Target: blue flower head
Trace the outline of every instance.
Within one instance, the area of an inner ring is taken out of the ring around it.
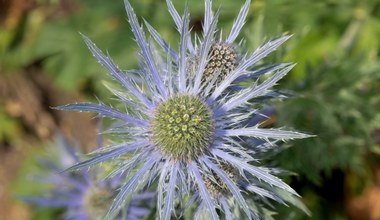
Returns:
[[[73,146],[68,143],[61,135],[55,150],[57,158],[40,158],[40,161],[48,171],[39,176],[34,176],[35,181],[39,183],[53,185],[44,194],[44,196],[37,197],[29,196],[24,196],[20,198],[24,201],[42,207],[56,207],[66,209],[61,219],[72,220],[95,220],[99,219],[106,214],[108,209],[111,205],[115,192],[120,184],[120,178],[115,178],[104,180],[100,180],[101,173],[99,169],[93,170],[90,174],[86,169],[76,173],[72,173],[62,172],[63,169],[74,164],[79,162],[78,154]],[[141,220],[149,215],[153,206],[152,203],[154,197],[154,193],[149,192],[146,192],[135,195],[133,200],[124,208],[120,210],[116,219]]]
[[[189,25],[189,14],[187,6],[181,17],[170,0],[166,0],[169,12],[173,19],[180,36],[178,50],[170,48],[157,31],[145,21],[146,27],[156,44],[148,41],[128,0],[125,0],[125,7],[132,30],[140,50],[140,69],[131,71],[121,71],[110,57],[97,48],[87,37],[83,36],[85,42],[96,59],[123,88],[123,92],[110,86],[111,91],[125,107],[126,111],[117,109],[104,104],[82,103],[71,104],[59,107],[61,110],[94,112],[100,115],[119,120],[123,125],[113,132],[124,133],[125,141],[96,151],[90,159],[75,165],[68,170],[87,168],[106,161],[118,161],[110,176],[127,175],[106,217],[114,217],[136,192],[149,186],[157,188],[157,218],[168,220],[173,216],[191,212],[199,219],[225,219],[258,218],[262,215],[259,200],[271,200],[285,204],[291,203],[304,208],[297,198],[297,193],[280,179],[275,176],[279,170],[267,168],[258,163],[257,152],[276,147],[275,142],[309,137],[309,135],[283,129],[267,129],[260,127],[265,110],[261,108],[263,99],[279,96],[271,88],[295,66],[288,63],[262,67],[256,64],[287,40],[290,36],[285,36],[269,41],[251,53],[240,54],[239,44],[234,43],[245,21],[250,4],[249,0],[245,2],[227,37],[218,36],[217,22],[220,12],[213,13],[210,0],[205,0],[205,11],[202,36],[191,37]],[[250,79],[251,85],[244,87],[239,86],[239,81]],[[156,49],[156,45],[160,46],[164,53]],[[177,211],[180,206],[184,211]]]

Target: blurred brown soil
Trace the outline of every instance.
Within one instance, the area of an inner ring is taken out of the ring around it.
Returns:
[[[377,166],[373,168],[373,183],[366,185],[362,192],[358,195],[348,192],[348,198],[346,202],[346,209],[349,219],[356,220],[380,220],[380,167],[378,163]],[[353,184],[348,182],[345,184],[349,187]],[[359,176],[355,178],[360,178]]]

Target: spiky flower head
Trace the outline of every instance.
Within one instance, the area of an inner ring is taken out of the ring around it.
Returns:
[[[124,132],[125,141],[95,152],[92,158],[73,166],[69,170],[85,168],[107,161],[117,161],[111,176],[126,174],[126,178],[108,213],[107,218],[113,217],[136,192],[143,188],[157,186],[157,213],[159,219],[171,219],[172,215],[182,215],[182,212],[173,211],[179,207],[197,206],[196,217],[207,215],[206,219],[219,219],[223,214],[226,219],[255,218],[260,214],[258,198],[268,198],[281,203],[292,203],[298,195],[294,190],[274,175],[278,170],[266,168],[257,163],[256,152],[275,147],[275,142],[292,139],[305,138],[310,136],[298,132],[281,129],[262,129],[257,118],[265,114],[261,108],[261,100],[279,95],[270,89],[291,70],[294,64],[276,64],[261,68],[256,64],[287,40],[290,36],[285,36],[269,41],[252,53],[240,54],[239,44],[234,43],[245,21],[250,4],[249,0],[245,2],[230,32],[226,38],[215,36],[220,31],[216,28],[219,12],[213,14],[210,0],[205,0],[205,12],[202,35],[193,41],[189,27],[190,20],[187,6],[181,18],[170,0],[166,0],[169,12],[173,19],[180,36],[178,51],[171,48],[154,28],[145,21],[145,25],[152,37],[167,55],[163,57],[153,43],[148,41],[128,0],[124,0],[126,12],[142,58],[139,70],[122,72],[112,60],[92,43],[87,37],[83,36],[87,45],[98,62],[108,70],[111,76],[123,86],[124,92],[110,86],[111,92],[124,104],[127,112],[103,104],[81,103],[62,106],[57,109],[94,112],[100,115],[116,119],[122,122],[122,129],[112,130],[119,133]],[[254,83],[246,87],[239,87],[239,81],[250,78]],[[246,197],[249,192],[258,195],[253,199]],[[216,190],[223,190],[224,195],[211,192]],[[266,79],[260,80],[264,74]]]
[[[77,173],[70,173],[62,172],[67,166],[71,166],[79,162],[79,151],[76,151],[77,148],[71,145],[64,137],[60,135],[58,141],[55,145],[55,154],[50,154],[48,158],[40,158],[40,162],[47,171],[43,175],[33,176],[34,182],[41,184],[53,185],[45,191],[43,196],[23,196],[19,197],[24,201],[42,207],[48,207],[63,208],[66,212],[59,218],[65,220],[100,220],[106,214],[112,203],[116,191],[120,185],[120,178],[114,178],[101,181],[100,177],[102,174],[99,169],[93,170],[91,173],[86,170],[82,170]],[[152,202],[155,195],[149,191],[135,195],[130,203],[120,211],[115,219],[120,220],[126,219],[131,220],[142,220],[150,214],[153,207]]]

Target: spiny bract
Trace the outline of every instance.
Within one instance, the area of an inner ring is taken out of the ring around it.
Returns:
[[[260,67],[256,64],[287,40],[290,36],[285,36],[269,41],[252,53],[238,54],[241,45],[234,43],[245,21],[250,4],[249,0],[245,2],[227,37],[216,36],[220,31],[216,28],[219,12],[213,13],[211,1],[206,0],[202,36],[193,38],[190,34],[188,9],[186,5],[182,18],[178,13],[170,0],[166,1],[169,12],[173,19],[180,36],[178,51],[173,50],[153,27],[145,22],[146,29],[164,52],[164,57],[147,38],[134,13],[129,1],[125,0],[126,12],[142,58],[139,70],[122,72],[114,63],[110,57],[100,51],[87,37],[83,36],[85,42],[99,63],[108,70],[112,78],[119,82],[126,91],[120,91],[110,86],[110,91],[131,111],[127,113],[103,104],[79,103],[59,107],[57,109],[94,112],[100,115],[116,119],[123,123],[122,128],[114,132],[124,132],[127,138],[124,142],[104,148],[94,153],[92,158],[68,169],[75,170],[92,166],[107,161],[117,161],[116,166],[110,176],[123,174],[127,176],[108,213],[107,218],[113,217],[137,191],[150,187],[157,187],[157,210],[158,218],[168,220],[174,215],[189,215],[201,219],[227,219],[256,218],[263,215],[260,200],[268,198],[281,203],[293,203],[302,209],[307,210],[297,199],[297,193],[280,179],[273,175],[277,170],[259,166],[255,157],[257,152],[275,147],[275,142],[292,139],[305,138],[310,136],[298,132],[279,129],[267,129],[259,127],[261,120],[256,120],[266,114],[262,106],[261,100],[278,96],[271,88],[292,69],[293,64],[276,64],[264,67]],[[246,87],[239,87],[239,81],[249,79],[256,82]],[[222,195],[212,192],[218,184],[221,190],[230,192]],[[263,75],[267,76],[265,80],[257,80]],[[129,155],[127,159],[122,155]]]

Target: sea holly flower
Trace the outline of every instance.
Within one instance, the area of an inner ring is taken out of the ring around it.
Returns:
[[[171,1],[167,0],[168,9],[180,34],[178,51],[171,49],[155,29],[146,22],[146,26],[155,40],[168,55],[163,56],[147,38],[128,0],[125,0],[125,7],[132,30],[140,50],[140,69],[125,72],[119,69],[109,56],[96,47],[94,43],[84,36],[84,41],[100,64],[107,69],[113,79],[120,83],[124,91],[108,86],[111,91],[125,107],[126,111],[116,109],[105,104],[81,103],[70,104],[56,108],[61,110],[94,112],[100,115],[116,119],[122,124],[108,132],[123,133],[125,140],[93,152],[91,158],[73,166],[69,170],[88,168],[106,161],[114,161],[115,167],[109,177],[120,175],[127,176],[105,218],[113,218],[139,190],[150,186],[157,188],[157,213],[159,219],[171,219],[172,215],[182,215],[175,208],[198,206],[195,216],[213,220],[221,217],[226,219],[257,218],[261,215],[257,207],[259,202],[246,197],[247,193],[253,193],[265,201],[269,199],[286,204],[290,203],[297,204],[297,193],[280,179],[275,176],[278,170],[266,168],[258,162],[257,154],[260,150],[274,148],[276,142],[309,137],[305,134],[280,128],[260,128],[261,120],[251,120],[266,115],[262,108],[261,99],[278,96],[271,88],[293,68],[294,64],[276,64],[261,68],[257,67],[259,61],[275,50],[290,37],[284,36],[267,42],[252,53],[238,54],[234,43],[245,21],[250,3],[246,1],[233,25],[230,33],[225,40],[215,35],[220,31],[216,28],[219,12],[212,13],[210,0],[205,0],[205,18],[203,24],[203,35],[193,43],[189,26],[189,14],[187,6],[182,17],[175,9]],[[240,87],[237,82],[247,78],[256,80],[247,87]],[[224,196],[212,191],[223,191]]]
[[[62,170],[79,162],[79,152],[62,136],[60,136],[53,155],[51,153],[49,158],[40,158],[40,162],[46,170],[43,174],[33,176],[34,181],[47,186],[52,185],[45,191],[43,196],[22,196],[19,198],[26,202],[36,205],[40,207],[61,208],[65,210],[60,219],[71,220],[94,220],[101,219],[107,212],[113,200],[116,191],[120,185],[120,178],[115,177],[111,179],[101,179],[102,173],[100,169],[92,170],[92,172],[85,170],[75,173],[62,172]],[[145,192],[135,195],[133,200],[124,208],[122,208],[115,219],[120,220],[126,219],[131,220],[141,220],[146,218],[151,212],[151,210],[154,206],[153,200],[156,195],[152,192]]]

